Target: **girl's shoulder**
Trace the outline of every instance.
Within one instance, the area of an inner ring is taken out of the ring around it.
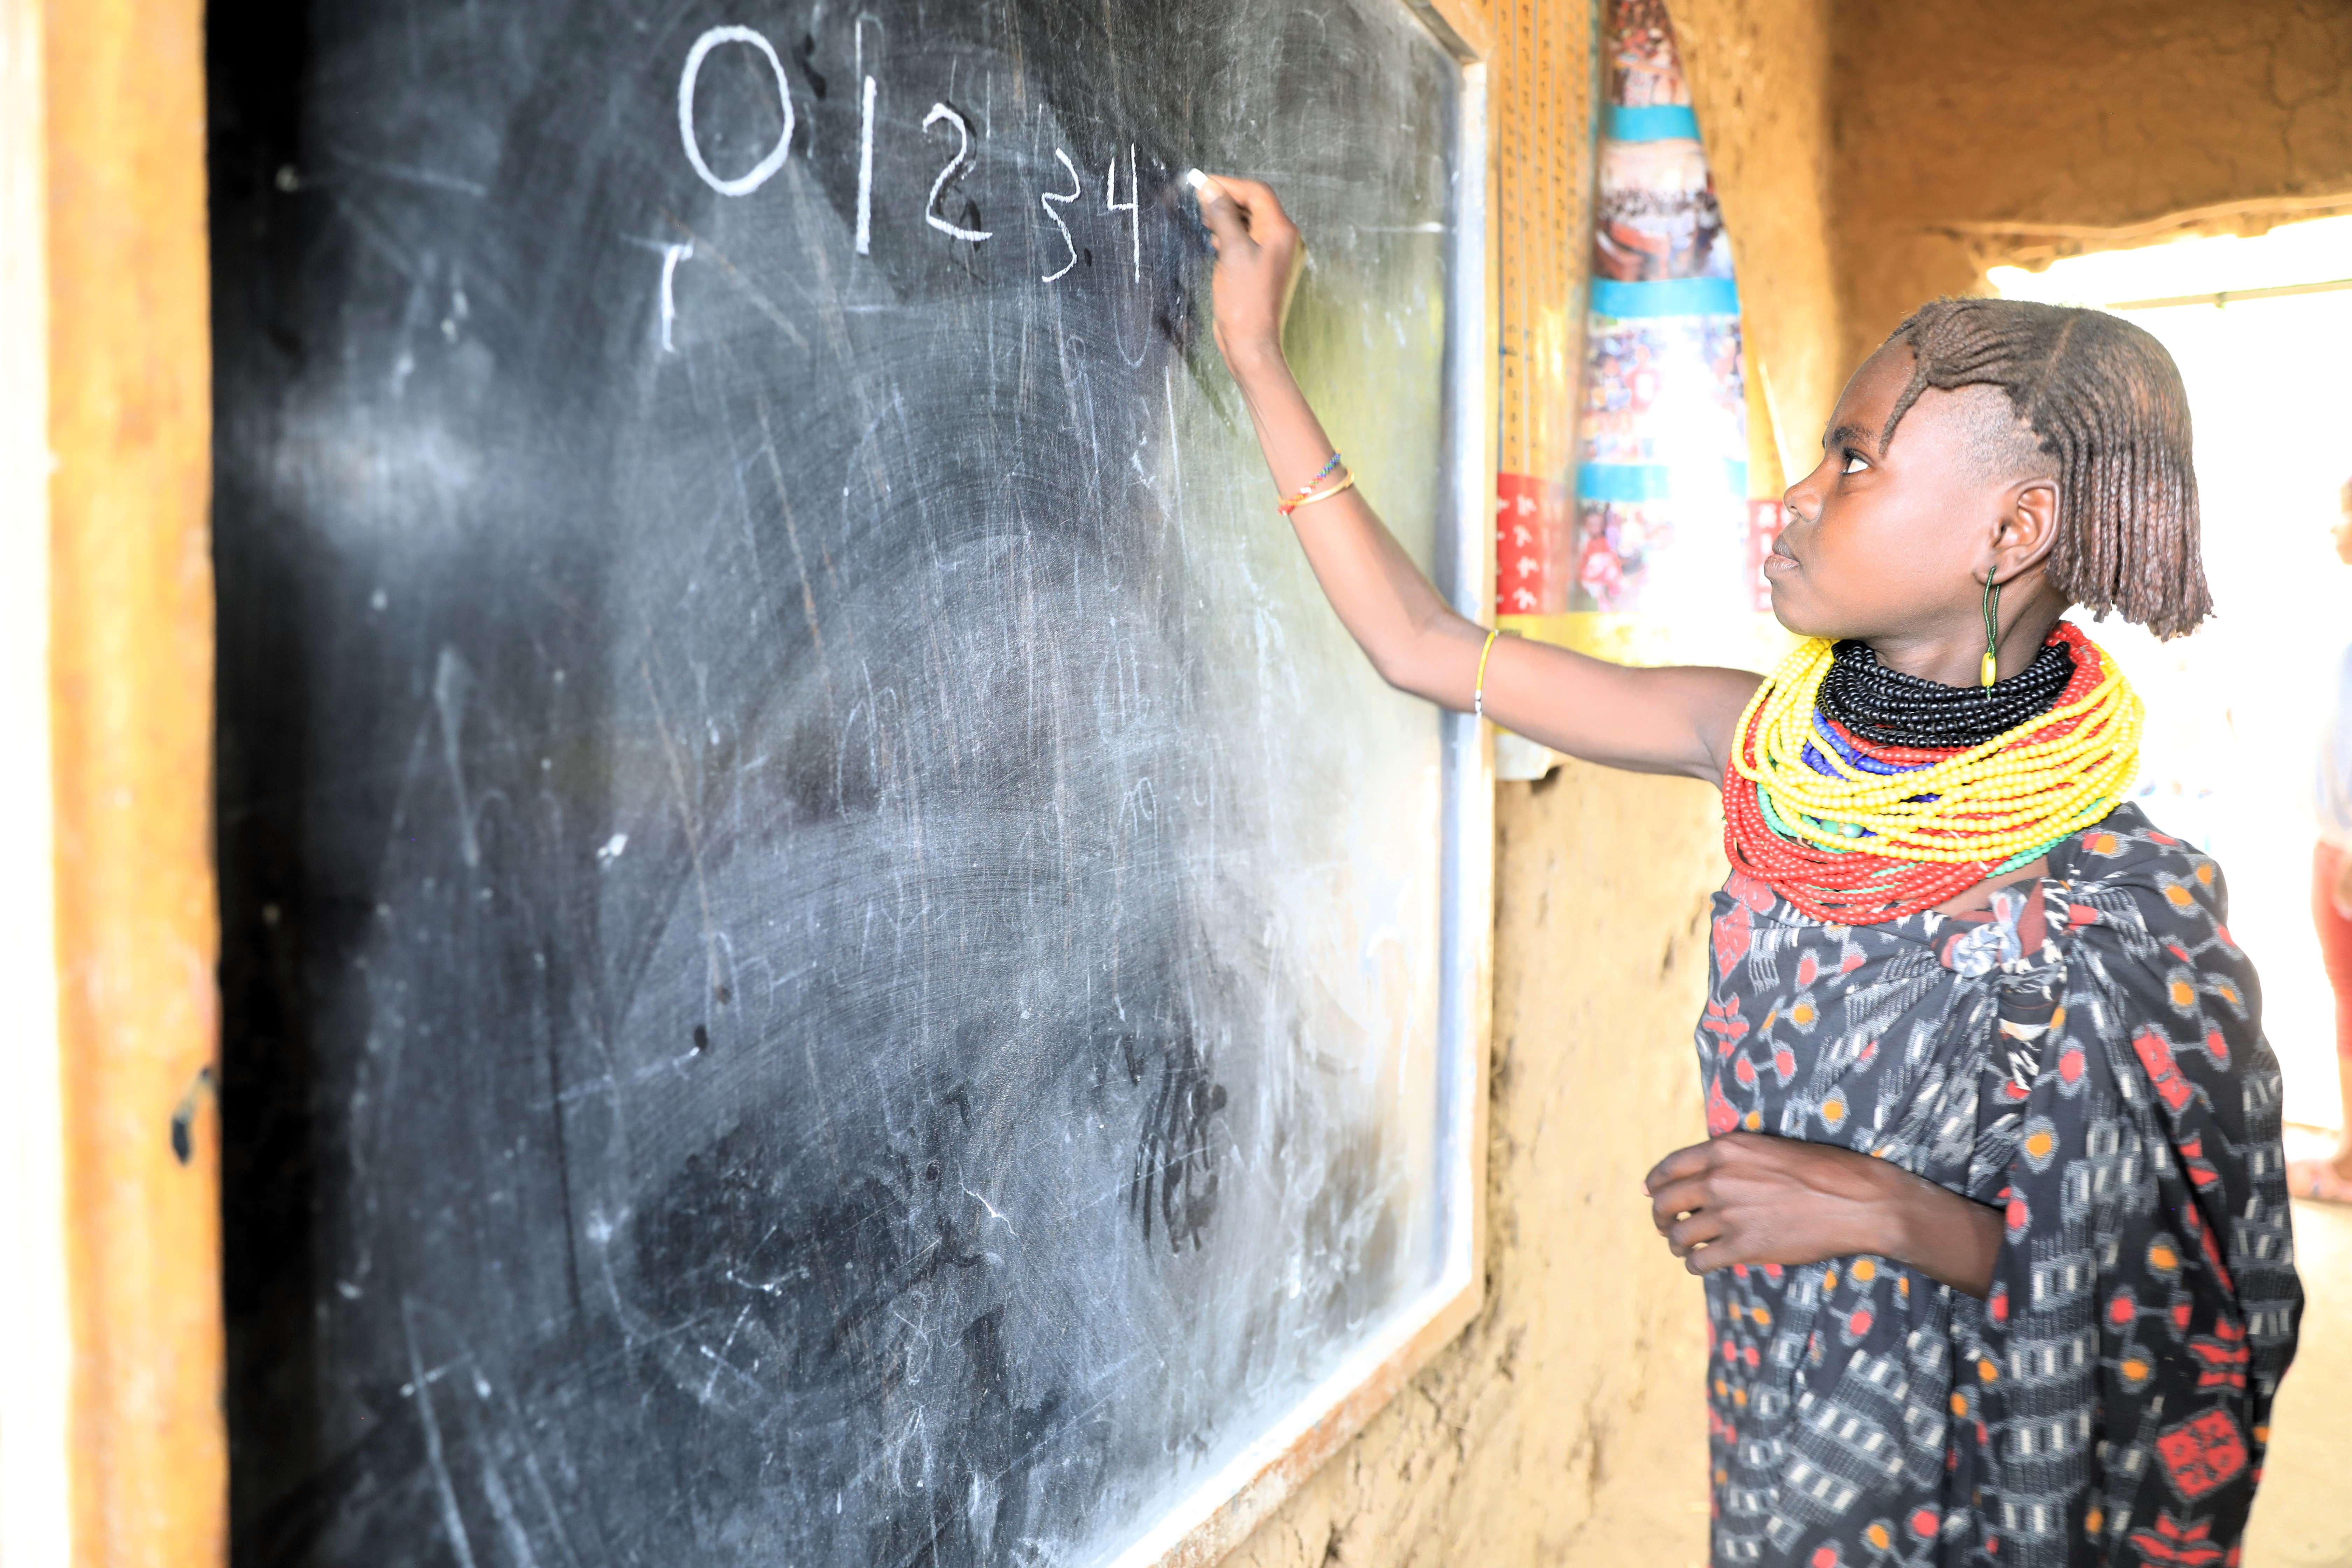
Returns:
[[[2137,805],[2125,804],[2093,826],[2067,839],[2050,852],[2050,879],[2064,884],[2076,911],[2071,924],[2084,925],[2095,913],[2137,915],[2137,924],[2160,940],[2174,932],[2212,933],[2228,944],[2226,882],[2218,862],[2191,845],[2158,828]]]

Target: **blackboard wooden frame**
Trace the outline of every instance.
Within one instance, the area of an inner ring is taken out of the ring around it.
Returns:
[[[0,645],[0,724],[13,749],[7,898],[0,902],[12,1026],[0,1116],[0,1253],[11,1263],[9,1304],[0,1310],[13,1363],[0,1378],[0,1559],[207,1564],[226,1560],[216,1063],[216,924],[211,805],[214,617],[208,542],[211,426],[203,5],[189,0],[65,6],[0,0],[0,516],[10,576]]]
[[[1474,1320],[1484,1303],[1487,1078],[1491,1033],[1495,789],[1493,731],[1469,714],[1444,714],[1438,1029],[1442,1268],[1433,1285],[1306,1395],[1244,1451],[1200,1484],[1115,1561],[1115,1568],[1202,1568],[1223,1558],[1360,1431]],[[1448,270],[1444,504],[1435,547],[1436,584],[1457,611],[1483,624],[1494,600],[1492,520],[1496,450],[1495,381],[1498,341],[1496,222],[1487,196],[1494,158],[1486,111],[1492,34],[1470,0],[1402,0],[1460,66],[1462,75],[1454,153],[1459,201]]]

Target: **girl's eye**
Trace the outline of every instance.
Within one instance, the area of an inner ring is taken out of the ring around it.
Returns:
[[[1849,448],[1844,454],[1841,473],[1844,475],[1851,475],[1865,470],[1869,465],[1866,459]]]

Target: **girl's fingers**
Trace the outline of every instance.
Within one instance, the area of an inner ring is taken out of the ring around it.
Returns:
[[[1687,1258],[1699,1244],[1716,1242],[1723,1236],[1724,1227],[1718,1216],[1710,1212],[1701,1211],[1673,1224],[1665,1232],[1672,1253],[1678,1258]]]
[[[1194,189],[1204,224],[1217,239],[1221,252],[1226,244],[1248,244],[1252,239],[1246,214],[1227,189],[1226,183],[1213,176],[1203,176]]]
[[[1671,1153],[1659,1162],[1644,1177],[1644,1189],[1654,1194],[1667,1184],[1696,1173],[1710,1167],[1713,1146],[1712,1142],[1689,1146]]]
[[[1686,1273],[1702,1276],[1748,1260],[1744,1253],[1735,1251],[1734,1244],[1717,1242],[1696,1249],[1684,1258]]]
[[[1705,1182],[1695,1179],[1666,1183],[1653,1193],[1653,1217],[1655,1227],[1662,1233],[1667,1233],[1682,1215],[1702,1211],[1707,1205],[1708,1194]]]
[[[1261,182],[1232,176],[1208,175],[1201,192],[1205,205],[1213,189],[1223,195],[1233,205],[1244,224],[1248,236],[1256,243],[1266,244],[1296,231],[1272,188]]]

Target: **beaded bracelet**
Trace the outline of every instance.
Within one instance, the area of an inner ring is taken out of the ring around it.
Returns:
[[[1326,465],[1290,499],[1277,503],[1278,510],[1286,517],[1297,506],[1305,503],[1320,483],[1342,468],[1342,458],[1336,450]]]
[[[1278,504],[1278,510],[1286,517],[1292,515],[1297,510],[1327,500],[1354,487],[1356,483],[1355,476],[1349,473],[1328,489],[1302,496]]]

